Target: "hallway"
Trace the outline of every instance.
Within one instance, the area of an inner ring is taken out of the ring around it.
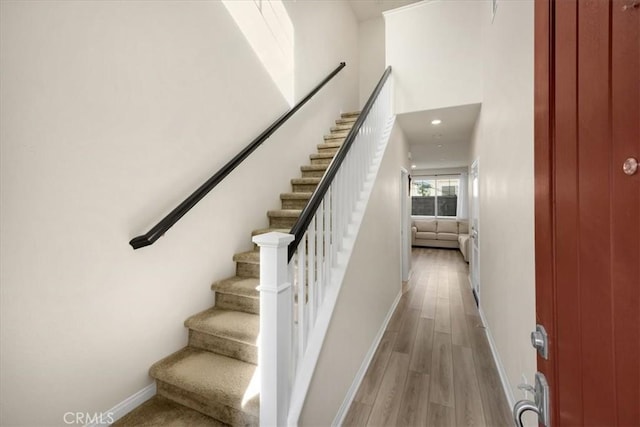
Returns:
[[[344,421],[344,426],[502,426],[512,425],[509,408],[468,281],[468,267],[458,250],[412,248],[412,272],[407,293],[403,295],[390,321],[372,361]]]

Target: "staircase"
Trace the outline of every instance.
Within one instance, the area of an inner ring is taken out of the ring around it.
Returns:
[[[215,293],[215,306],[186,320],[185,325],[189,330],[188,346],[151,366],[150,374],[157,382],[157,395],[115,423],[116,427],[141,426],[190,426],[259,425],[259,383],[254,377],[257,361],[257,342],[259,331],[259,294],[256,289],[259,284],[259,252],[256,247],[251,251],[235,254],[233,259],[236,263],[236,276],[212,284],[212,289]],[[269,228],[252,231],[252,236],[273,231],[288,233],[296,221],[358,116],[359,112],[342,114],[331,131],[317,147],[317,153],[310,155],[310,164],[301,166],[301,177],[292,179],[292,192],[280,194],[282,209],[267,212]]]

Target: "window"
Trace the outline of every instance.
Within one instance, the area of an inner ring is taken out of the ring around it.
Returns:
[[[436,178],[427,177],[423,178],[418,178],[412,182],[411,194],[412,198],[412,215],[418,215],[440,217],[455,217],[457,214],[457,201],[459,190],[460,179],[456,177],[450,177]]]

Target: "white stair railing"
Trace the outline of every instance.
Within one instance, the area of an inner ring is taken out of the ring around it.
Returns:
[[[260,313],[259,372],[261,381],[260,392],[260,426],[274,426],[297,425],[300,414],[344,276],[355,240],[389,136],[394,119],[391,106],[391,80],[387,78],[392,70],[388,67],[339,151],[334,157],[325,174],[290,234],[271,233],[255,236],[253,240],[260,248]]]

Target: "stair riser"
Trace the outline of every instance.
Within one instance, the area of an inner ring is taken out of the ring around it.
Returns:
[[[302,176],[303,178],[322,177],[326,171],[327,170],[321,170],[319,171],[302,171]]]
[[[344,125],[340,125],[331,127],[331,132],[347,132],[353,127],[352,124],[342,124]]]
[[[240,277],[244,277],[259,278],[259,264],[247,263],[240,261],[236,263],[236,275]]]
[[[323,154],[336,154],[340,147],[327,147],[329,148],[322,147],[318,147],[318,153]]]
[[[157,394],[216,419],[220,421],[231,425],[254,426],[259,426],[258,414],[254,415],[245,413],[231,407],[217,403],[212,399],[184,390],[162,381],[157,381]]]
[[[324,139],[325,143],[343,143],[345,139],[345,137],[339,137],[332,136],[328,137],[325,137]]]
[[[282,201],[282,209],[303,209],[309,201],[306,199],[285,199],[280,201]]]
[[[346,138],[350,130],[351,129],[346,129],[348,130],[332,131],[330,135],[331,136],[337,138]]]
[[[294,217],[270,217],[269,219],[271,228],[289,228],[293,227],[298,218]],[[251,276],[254,277],[258,277],[256,276]]]
[[[253,345],[232,340],[208,334],[201,331],[189,330],[189,346],[219,354],[241,360],[253,364],[257,364],[257,347]]]
[[[317,186],[317,184],[292,184],[292,188],[294,193],[297,192],[313,192]]]
[[[355,118],[340,119],[336,120],[336,124],[337,126],[346,125],[353,126],[353,125],[357,119],[357,118],[353,117]]]
[[[255,314],[259,314],[259,299],[231,294],[227,294],[219,292],[216,292],[215,297],[216,298],[215,307],[222,309],[232,310]]]
[[[315,159],[311,159],[311,165],[329,165],[332,159],[333,158],[319,158]]]

